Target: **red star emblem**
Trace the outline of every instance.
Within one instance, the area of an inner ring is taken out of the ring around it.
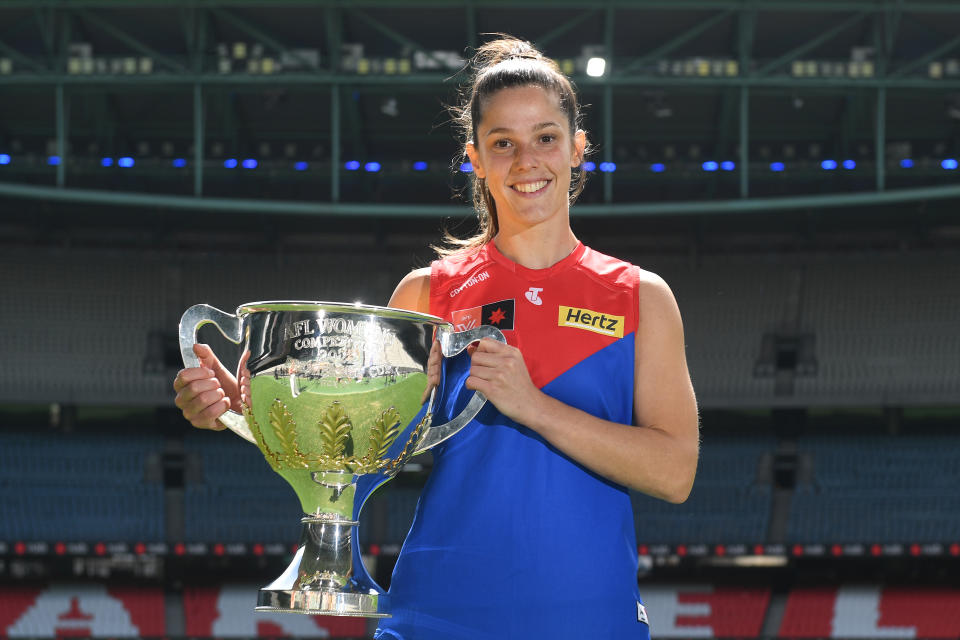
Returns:
[[[498,324],[506,318],[506,313],[502,309],[498,308],[492,312],[489,320],[490,324]]]

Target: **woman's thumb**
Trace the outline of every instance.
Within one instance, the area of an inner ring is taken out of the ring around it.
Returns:
[[[215,370],[216,359],[211,348],[205,344],[194,344],[193,347],[194,354],[198,357],[202,366]]]

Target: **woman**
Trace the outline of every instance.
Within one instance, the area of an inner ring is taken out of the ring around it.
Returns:
[[[525,42],[508,38],[483,45],[474,59],[475,76],[459,114],[474,175],[474,203],[481,217],[481,233],[427,268],[412,272],[399,283],[389,305],[439,315],[462,328],[483,323],[502,327],[508,344],[483,339],[473,353],[467,387],[484,393],[493,407],[435,451],[435,464],[392,578],[391,597],[394,617],[381,623],[377,638],[641,638],[647,635],[646,615],[637,592],[634,522],[627,487],[679,504],[691,491],[698,455],[698,421],[696,403],[686,364],[681,319],[671,291],[660,277],[586,248],[569,227],[570,202],[582,189],[581,167],[587,144],[573,87],[556,65]]]
[[[629,488],[679,504],[691,491],[698,455],[698,418],[695,398],[686,365],[681,318],[670,289],[660,277],[585,247],[570,229],[569,206],[582,187],[586,136],[578,127],[579,107],[573,88],[554,63],[525,42],[506,37],[482,46],[473,61],[475,76],[458,116],[465,135],[465,151],[474,169],[474,203],[480,216],[480,233],[426,268],[413,271],[398,284],[389,305],[440,316],[462,328],[488,323],[503,329],[508,344],[483,339],[472,353],[466,387],[483,392],[490,401],[475,421],[433,450],[434,466],[391,580],[391,618],[381,621],[377,639],[463,638],[647,638],[649,631],[636,580],[637,552]],[[194,426],[216,428],[216,417],[236,402],[233,384],[201,348],[208,369],[186,370],[177,377],[178,405]],[[431,380],[438,380],[440,359],[435,350],[431,358]]]

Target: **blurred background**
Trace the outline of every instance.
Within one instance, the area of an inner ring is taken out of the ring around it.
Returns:
[[[366,620],[253,614],[256,590],[283,572],[298,541],[300,510],[295,495],[255,448],[232,434],[194,431],[173,406],[172,380],[181,365],[176,334],[181,312],[201,301],[228,311],[255,299],[385,302],[405,272],[428,264],[444,227],[464,236],[472,231],[466,165],[446,111],[464,82],[463,60],[495,31],[529,39],[559,63],[579,87],[594,153],[584,167],[591,179],[572,213],[574,232],[589,245],[661,274],[673,288],[685,321],[688,359],[702,414],[702,459],[691,499],[679,506],[636,495],[641,587],[656,638],[957,638],[960,632],[960,281],[960,5],[952,0],[634,0],[580,1],[432,0],[3,0],[0,4],[0,564],[0,638],[370,637]],[[364,510],[360,533],[368,567],[385,588],[430,465],[424,456],[374,496]],[[213,331],[200,334],[229,359],[229,346]]]

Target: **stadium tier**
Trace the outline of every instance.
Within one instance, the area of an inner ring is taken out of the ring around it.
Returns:
[[[15,433],[0,431],[0,487],[4,495],[0,502],[0,540],[63,540],[143,542],[164,540],[164,492],[159,456],[163,446],[161,438],[139,435],[124,437],[98,435]]]
[[[673,288],[684,317],[690,369],[702,408],[793,406],[861,406],[952,403],[960,396],[960,337],[954,328],[960,313],[960,258],[931,250],[903,255],[888,253],[702,256],[695,265],[677,258],[652,255],[626,256],[664,276]],[[14,248],[0,256],[0,281],[8,295],[0,347],[19,367],[0,371],[0,402],[104,403],[158,405],[171,402],[170,380],[178,365],[174,337],[181,313],[190,305],[203,302],[231,311],[244,302],[268,299],[328,300],[384,304],[397,278],[409,268],[408,256],[391,252],[375,255],[344,253],[291,254],[279,262],[271,256],[248,254],[188,255],[39,250],[41,257]],[[204,271],[202,282],[190,274]]]
[[[810,456],[813,476],[799,483],[792,499],[788,531],[788,541],[801,543],[818,542],[941,542],[960,539],[960,502],[956,490],[960,475],[956,462],[958,436],[924,437],[863,435],[858,437],[808,436],[799,439],[798,446],[801,456]]]
[[[713,437],[706,434],[694,487],[688,500],[681,505],[671,504],[636,492],[633,496],[638,540],[639,544],[674,543],[731,543],[752,544],[766,542],[771,505],[771,478],[761,479],[760,469],[764,458],[770,459],[776,443],[772,438],[761,436],[751,440]]]

